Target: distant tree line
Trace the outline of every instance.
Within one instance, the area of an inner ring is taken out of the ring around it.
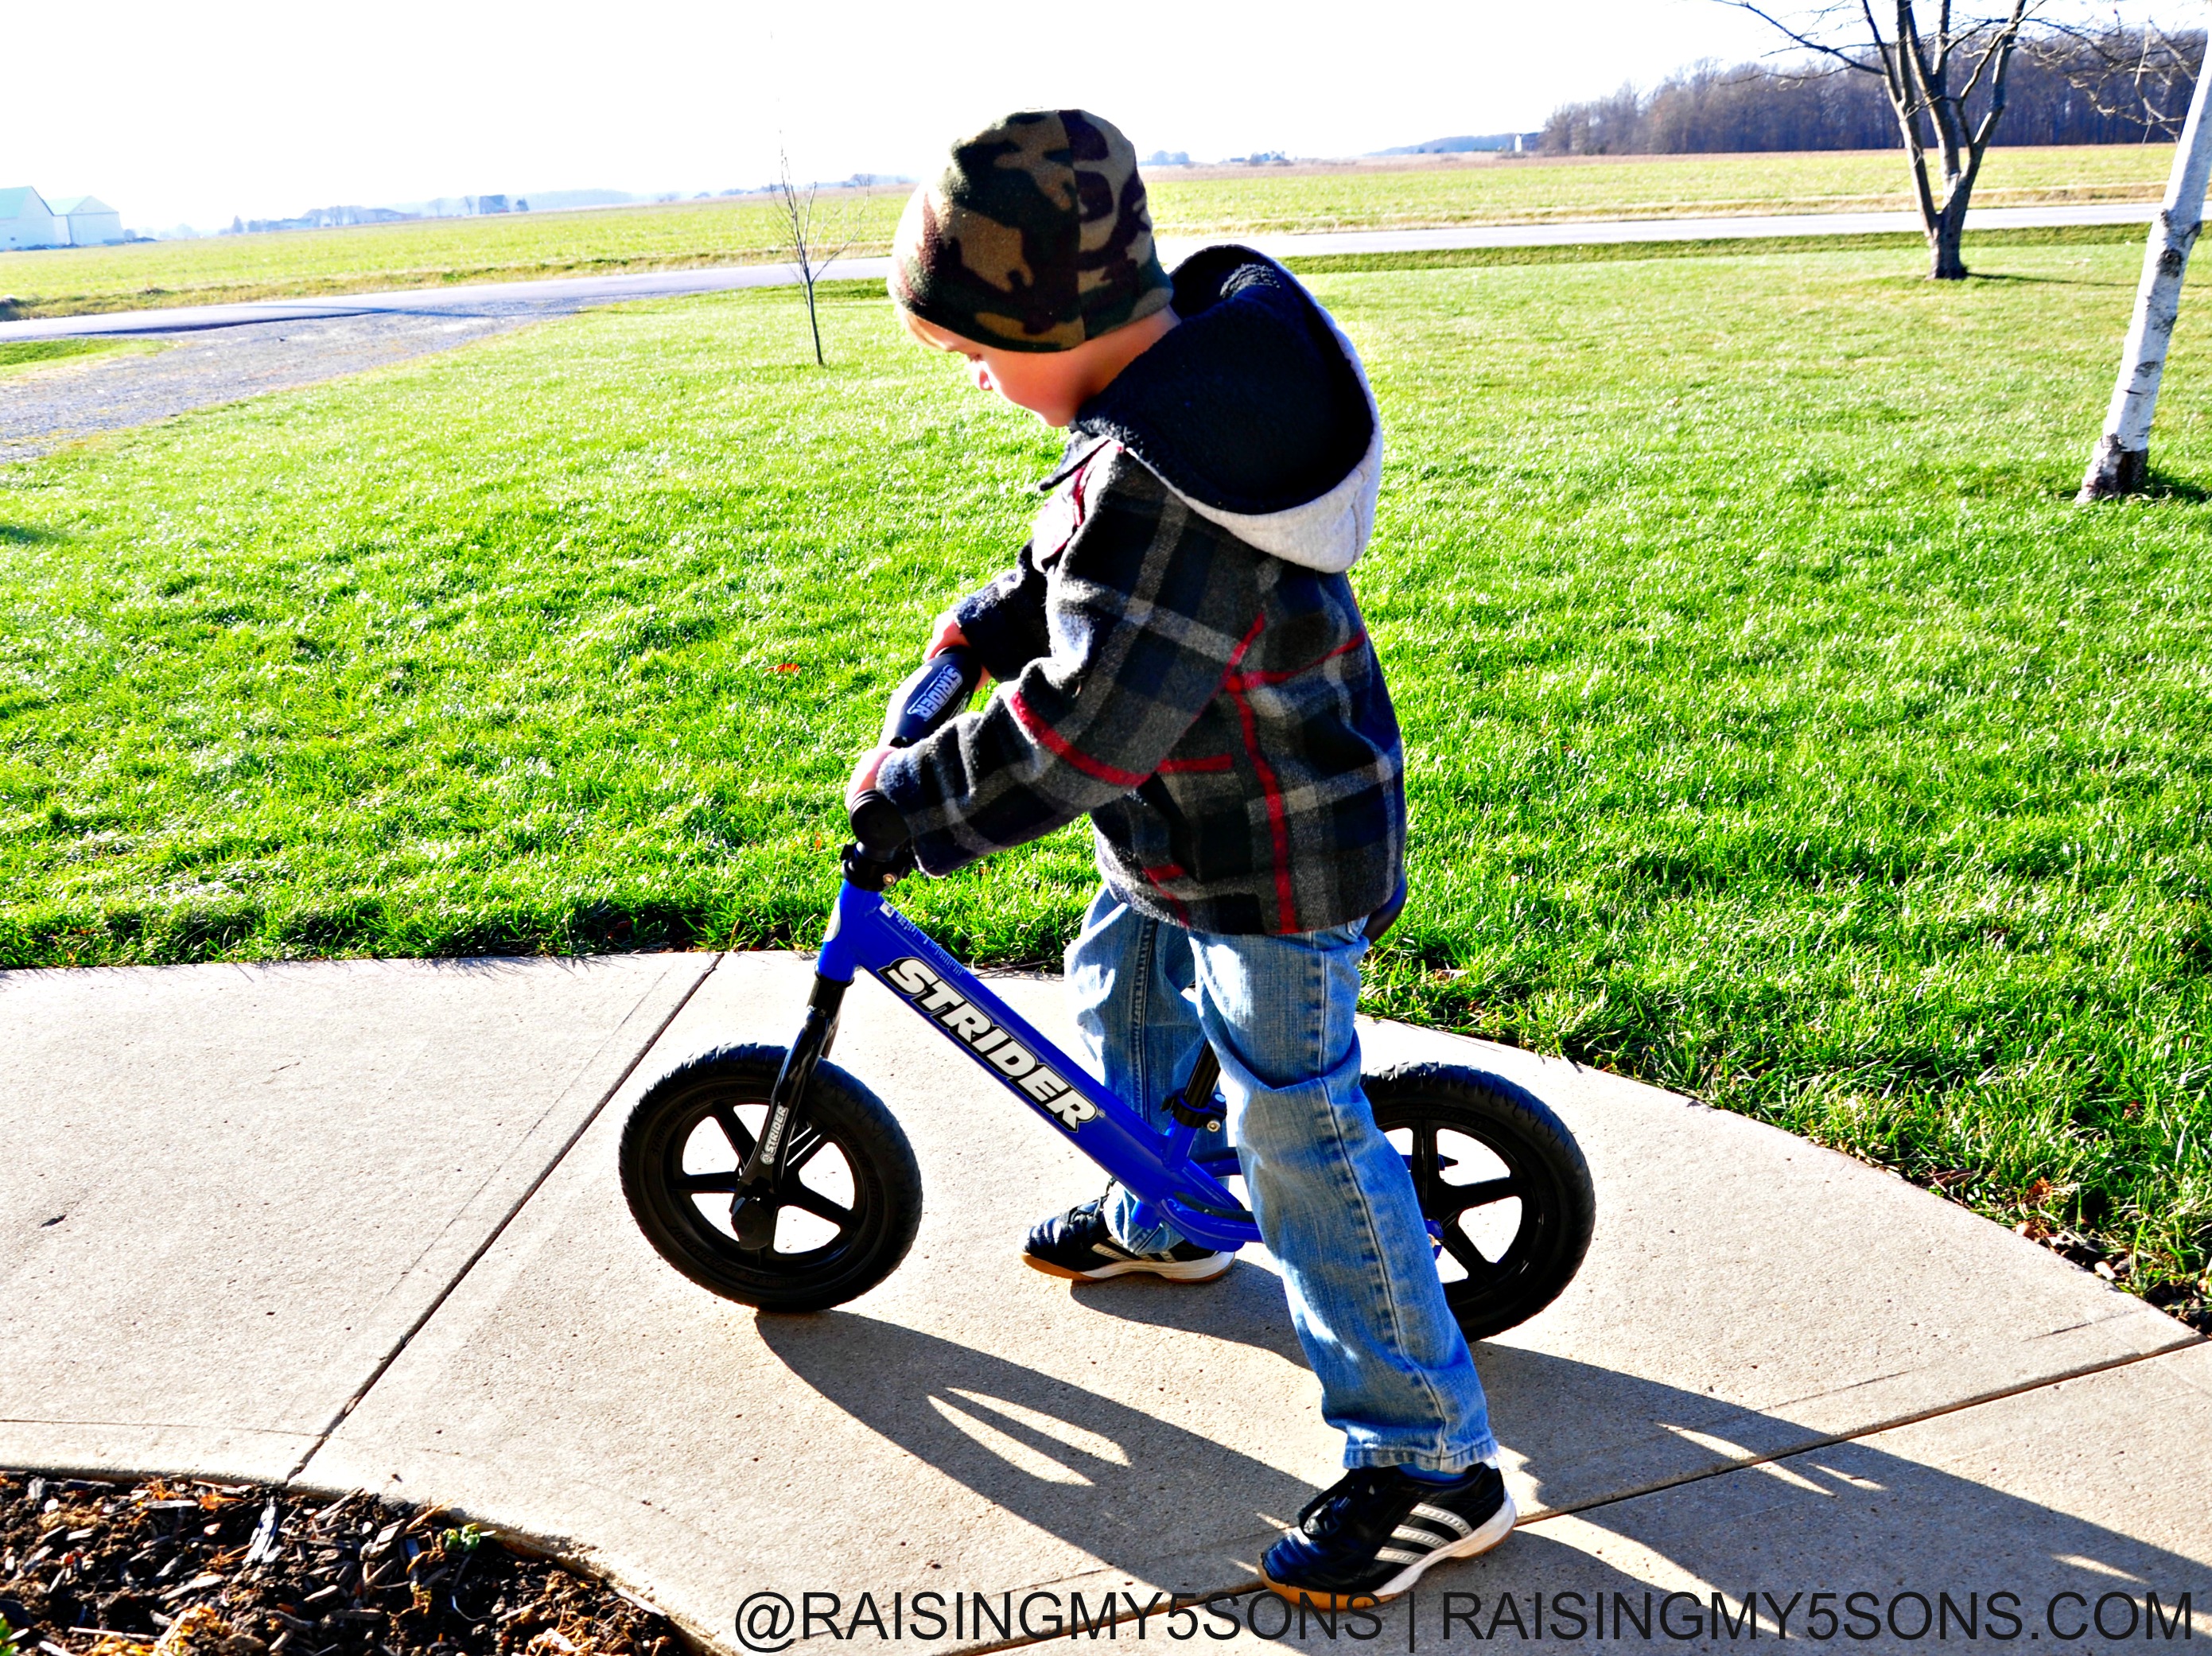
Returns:
[[[1647,91],[1627,84],[1608,97],[1561,106],[1552,113],[1542,132],[1540,152],[1555,155],[1662,154],[1894,149],[1900,143],[1899,124],[1879,78],[1812,60],[1790,66],[1751,62],[1726,66],[1709,59],[1676,72]],[[2136,143],[2172,139],[2179,133],[2205,52],[2206,33],[2120,28],[2059,35],[2021,52],[2010,69],[2005,112],[1993,142],[1999,145]]]

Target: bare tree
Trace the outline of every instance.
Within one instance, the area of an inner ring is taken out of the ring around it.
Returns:
[[[802,189],[794,184],[787,151],[779,149],[779,178],[774,192],[783,214],[781,244],[788,252],[803,290],[817,366],[826,366],[818,321],[816,286],[829,266],[849,250],[865,221],[855,201],[864,202],[871,192],[864,191],[860,197],[844,197],[837,209],[817,215],[818,183],[811,183]]]
[[[2045,0],[2002,0],[1990,11],[1971,12],[1954,0],[1930,0],[1933,27],[1924,26],[1917,0],[1885,0],[1881,9],[1892,15],[1887,33],[1873,0],[1832,0],[1802,9],[1785,19],[1753,0],[1720,0],[1761,18],[1797,45],[1828,59],[1837,72],[1857,72],[1881,78],[1907,152],[1917,203],[1931,253],[1931,277],[1948,281],[1967,276],[1960,246],[1971,196],[1985,153],[2006,109],[2007,78],[2026,29]],[[1929,176],[1927,154],[1932,136],[1941,174],[1941,193]]]
[[[2148,19],[2139,28],[2122,25],[2116,10],[2111,25],[2092,28],[2051,23],[2046,39],[2029,44],[2023,57],[2038,67],[2055,71],[2098,118],[2142,126],[2143,137],[2176,138],[2183,126],[2205,52],[2206,36],[2200,29],[2172,33]]]

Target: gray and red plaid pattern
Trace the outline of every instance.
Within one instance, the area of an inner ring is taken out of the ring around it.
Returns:
[[[1064,473],[1016,567],[955,608],[999,687],[987,705],[884,762],[877,785],[908,822],[921,868],[939,876],[1091,815],[1102,874],[1116,894],[1140,910],[1196,931],[1220,934],[1289,934],[1364,920],[1396,892],[1406,842],[1402,744],[1387,689],[1349,582],[1266,555],[1198,514],[1117,445],[1105,443]]]

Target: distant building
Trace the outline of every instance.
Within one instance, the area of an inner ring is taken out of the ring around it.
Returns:
[[[52,247],[67,244],[67,227],[34,188],[21,186],[0,189],[0,250]]]
[[[52,215],[66,227],[65,244],[75,247],[117,244],[127,239],[118,212],[93,196],[55,199],[50,205]]]
[[[529,212],[530,201],[498,193],[458,197],[442,197],[395,208],[338,205],[313,209],[294,218],[248,220],[235,215],[231,226],[217,234],[241,234],[391,224],[433,218]]]
[[[111,245],[130,240],[117,211],[91,196],[57,198],[50,203],[30,186],[0,189],[0,250]]]
[[[1541,131],[1528,133],[1499,133],[1486,135],[1463,135],[1431,140],[1418,144],[1392,148],[1372,153],[1383,156],[1485,153],[1531,153],[1537,148]]]
[[[414,221],[420,215],[388,209],[343,205],[315,209],[294,218],[245,220],[234,215],[233,225],[218,234],[235,234],[353,227]]]

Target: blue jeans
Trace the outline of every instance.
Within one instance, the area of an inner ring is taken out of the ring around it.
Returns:
[[[1407,1465],[1450,1472],[1496,1455],[1483,1392],[1468,1346],[1446,1303],[1411,1178],[1401,1155],[1376,1127],[1360,1083],[1360,1049],[1353,1022],[1365,938],[1355,925],[1291,936],[1220,936],[1194,932],[1143,915],[1102,889],[1066,960],[1068,986],[1088,1064],[1106,1085],[1163,1129],[1172,1124],[1163,1105],[1188,1073],[1203,1037],[1218,1054],[1230,1131],[1260,1231],[1280,1267],[1297,1333],[1322,1387],[1324,1418],[1346,1434],[1346,1467]],[[1134,1252],[1163,1251],[1182,1239],[1169,1225],[1142,1222],[1135,1197],[1110,1185],[1104,1211],[1115,1240]]]

